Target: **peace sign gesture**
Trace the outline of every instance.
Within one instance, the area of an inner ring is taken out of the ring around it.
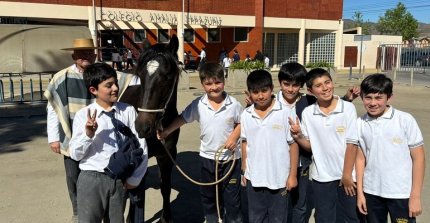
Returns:
[[[296,118],[295,122],[292,117],[287,118],[289,119],[290,130],[292,137],[296,139],[297,138],[301,136],[301,130],[299,117],[296,117]]]
[[[87,116],[87,121],[85,125],[86,134],[89,138],[93,138],[95,134],[96,129],[97,131],[98,125],[96,121],[97,111],[98,110],[95,110],[93,115],[91,115],[91,111],[89,107],[88,109]]]

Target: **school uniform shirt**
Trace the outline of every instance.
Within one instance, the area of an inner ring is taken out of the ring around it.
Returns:
[[[76,113],[73,125],[73,134],[70,143],[70,154],[72,159],[79,161],[79,168],[82,170],[95,171],[103,173],[109,162],[110,156],[119,149],[119,142],[125,140],[125,136],[118,132],[119,134],[114,133],[116,130],[111,118],[104,109],[95,102],[94,102]],[[111,107],[114,112],[115,121],[121,122],[130,128],[133,133],[137,136],[134,123],[137,116],[134,108],[127,104],[118,102]],[[144,151],[142,155],[143,160],[140,165],[127,180],[130,185],[137,186],[140,182],[146,172],[148,159],[147,152],[147,145],[144,138],[138,138],[141,147]],[[89,138],[85,132],[85,125],[87,121],[87,117],[88,109],[90,109],[92,115],[96,109],[97,111],[96,120],[98,127],[93,138]],[[121,138],[117,139],[116,135],[117,135]]]
[[[313,156],[310,168],[310,178],[320,182],[329,182],[341,179],[343,171],[346,148],[347,144],[358,144],[358,135],[356,122],[357,116],[355,107],[352,103],[341,100],[338,96],[333,96],[338,99],[335,109],[328,114],[324,114],[320,109],[317,102],[305,108],[302,114],[302,121],[301,126],[304,137],[310,141]],[[353,179],[355,182],[355,169],[352,174]]]
[[[277,100],[282,104],[285,109],[290,109],[290,113],[292,114],[292,118],[295,122],[297,116],[301,121],[302,115],[302,113],[304,109],[305,108],[311,104],[315,103],[316,99],[314,96],[307,95],[303,93],[299,93],[300,95],[293,104],[289,104],[284,98],[282,94],[282,93],[281,89],[276,96]],[[298,166],[304,168],[308,168],[311,163],[311,161],[312,153],[304,150],[299,146],[299,161]]]
[[[290,160],[289,147],[294,141],[290,133],[290,127],[288,121],[291,112],[283,106],[279,101],[275,100],[274,105],[264,118],[260,118],[255,111],[254,104],[245,109],[241,118],[241,138],[247,142],[247,146],[246,150],[247,158],[241,162],[246,162],[245,178],[251,181],[253,187],[265,187],[273,190],[278,189],[285,188],[290,170]]]
[[[390,106],[390,107],[381,117],[373,118],[366,114],[359,118],[357,123],[359,136],[359,145],[365,155],[366,160],[366,164],[364,172],[364,180],[363,189],[366,193],[386,198],[395,199],[406,199],[410,197],[412,182],[412,167],[411,150],[424,144],[422,134],[415,119],[408,113],[397,110]]]
[[[236,124],[240,124],[240,116],[243,110],[241,104],[233,97],[224,92],[225,98],[220,108],[216,111],[211,106],[208,99],[207,94],[197,98],[185,108],[181,115],[186,123],[190,123],[194,121],[198,121],[200,125],[200,156],[209,159],[214,160],[217,151],[227,140],[233,131]],[[220,160],[226,160],[230,157],[231,153],[230,151],[224,150],[220,155]],[[235,151],[237,160],[241,157],[240,152],[240,145],[239,142]]]

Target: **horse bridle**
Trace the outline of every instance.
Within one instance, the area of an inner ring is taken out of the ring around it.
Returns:
[[[178,80],[179,76],[180,75],[176,75],[175,80],[172,87],[173,87],[168,98],[168,99],[165,104],[164,108],[158,109],[154,109],[140,108],[140,106],[137,110],[140,112],[155,113],[160,113],[164,114],[171,98],[173,94],[174,90],[174,88]]]

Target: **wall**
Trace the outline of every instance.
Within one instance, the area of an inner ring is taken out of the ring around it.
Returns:
[[[264,0],[264,17],[276,17],[299,18],[313,19],[330,20],[337,20],[342,19],[343,0]]]
[[[366,69],[376,69],[377,52],[377,48],[382,44],[402,44],[402,36],[376,35],[371,35],[371,41],[363,41],[363,45],[362,64]],[[358,50],[357,61],[357,70],[359,67],[360,61],[360,41],[354,41],[354,34],[343,34],[342,51],[341,61],[340,68],[349,68],[349,65],[343,65],[344,60],[345,50],[345,46],[357,46]]]

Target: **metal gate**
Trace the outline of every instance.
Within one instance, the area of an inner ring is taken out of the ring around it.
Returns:
[[[407,84],[411,86],[418,85],[430,86],[430,46],[426,44],[402,45],[404,44],[386,44],[378,46],[377,59],[377,68],[384,72],[397,83]]]

